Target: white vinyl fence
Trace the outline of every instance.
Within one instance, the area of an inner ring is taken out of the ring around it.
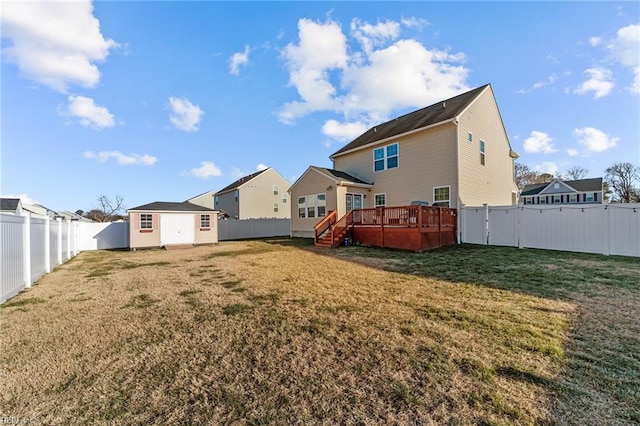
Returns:
[[[290,236],[290,219],[248,219],[240,220],[228,219],[228,220],[218,220],[218,238],[220,241],[229,240],[276,237],[281,236]]]
[[[81,251],[102,249],[125,248],[129,246],[128,223],[123,222],[105,223],[96,223],[80,222],[57,219],[27,213],[22,215],[0,214],[0,272],[1,286],[0,303],[4,302],[24,289],[57,266],[70,259]]]
[[[461,211],[460,225],[461,229],[461,241],[467,243],[569,251],[640,257],[640,203],[632,204],[577,205],[549,206],[496,206],[464,207]]]

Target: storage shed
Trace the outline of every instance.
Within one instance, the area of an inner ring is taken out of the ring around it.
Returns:
[[[218,243],[218,212],[212,209],[187,202],[154,202],[149,204],[139,206],[128,210],[130,235],[130,249]]]

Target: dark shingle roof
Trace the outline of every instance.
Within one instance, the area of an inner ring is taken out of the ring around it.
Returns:
[[[331,157],[372,143],[381,140],[452,119],[460,114],[489,84],[487,84],[451,98],[402,116],[371,128],[351,142],[333,154]]]
[[[20,199],[16,198],[1,198],[0,201],[0,210],[3,211],[10,211],[14,212],[17,208],[20,201]]]
[[[566,181],[560,181],[579,192],[594,191],[598,191],[602,190],[603,180],[600,176],[600,178],[593,178],[576,180]],[[548,182],[546,183],[526,185],[521,192],[521,196],[529,196],[538,194],[553,182]]]
[[[337,170],[319,167],[316,168],[327,173],[335,177],[335,178],[355,183],[371,185],[371,183],[367,182],[349,174],[345,172]]]
[[[217,194],[219,194],[233,190],[256,177],[268,169],[264,169],[264,170],[259,171],[246,176],[242,177],[224,188],[217,192]]]
[[[183,212],[206,211],[215,211],[215,210],[205,207],[187,202],[162,202],[159,201],[151,203],[132,208],[128,211],[141,210],[164,211],[179,211]]]

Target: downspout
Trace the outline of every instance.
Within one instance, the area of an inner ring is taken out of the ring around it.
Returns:
[[[455,207],[457,211],[456,222],[456,236],[457,244],[461,244],[461,221],[462,213],[460,207],[462,205],[462,201],[460,197],[460,164],[459,160],[460,156],[459,131],[459,126],[458,128],[459,120],[457,116],[453,121],[453,122],[456,127],[456,197],[457,199]]]

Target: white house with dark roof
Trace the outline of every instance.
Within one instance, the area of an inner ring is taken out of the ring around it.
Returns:
[[[514,181],[514,161],[518,156],[511,148],[492,88],[488,84],[372,127],[330,156],[334,166],[329,170],[311,166],[291,187],[292,236],[314,237],[314,226],[322,217],[322,212],[334,210],[342,218],[350,209],[401,206],[409,206],[412,202],[459,209],[462,205],[517,205],[518,189]]]
[[[568,204],[603,204],[603,179],[601,178],[594,178],[566,181],[555,179],[550,182],[526,185],[523,189],[520,195],[520,205],[545,205]]]

